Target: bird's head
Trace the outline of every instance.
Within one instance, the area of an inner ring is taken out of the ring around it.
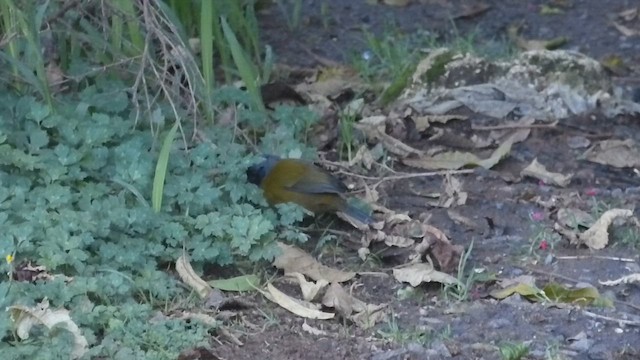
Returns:
[[[267,176],[280,159],[280,157],[273,155],[268,154],[264,156],[264,160],[261,162],[253,165],[248,168],[246,173],[248,181],[256,185],[260,186],[261,183],[265,176]]]

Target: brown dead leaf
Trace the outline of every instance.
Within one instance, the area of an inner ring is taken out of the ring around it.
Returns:
[[[611,22],[615,28],[624,36],[627,37],[631,37],[635,36],[640,35],[640,31],[635,30],[615,21]]]
[[[321,336],[326,336],[327,334],[327,332],[325,331],[309,325],[305,321],[302,325],[302,330],[312,335]]]
[[[627,275],[617,279],[608,281],[599,281],[600,284],[606,286],[615,286],[621,284],[623,284],[640,283],[640,273],[636,273],[628,275]]]
[[[553,39],[549,40],[540,40],[526,39],[519,34],[520,30],[520,25],[513,25],[508,27],[507,34],[510,40],[514,42],[518,47],[524,50],[530,51],[537,50],[552,50],[557,49],[566,44],[569,40],[565,37],[557,37]]]
[[[6,309],[9,312],[15,328],[15,333],[19,339],[24,340],[29,338],[31,330],[36,326],[43,326],[50,330],[54,328],[62,328],[67,330],[73,335],[73,347],[70,354],[70,359],[77,359],[82,357],[88,350],[88,342],[80,330],[71,317],[69,310],[63,308],[57,309],[49,309],[49,300],[45,299],[34,307],[29,307],[21,305],[8,306]]]
[[[195,273],[186,255],[181,255],[176,262],[175,268],[182,281],[190,287],[202,298],[207,298],[212,289],[210,285]]]
[[[626,218],[633,216],[633,211],[626,209],[612,209],[606,211],[594,224],[593,226],[578,236],[579,240],[590,248],[596,250],[604,248],[607,244],[609,240],[608,228],[615,219],[619,217]]]
[[[460,206],[465,204],[468,197],[468,193],[463,190],[461,181],[447,173],[443,181],[443,193],[440,199],[438,206],[445,208],[449,208],[453,206]]]
[[[327,280],[321,279],[316,282],[311,281],[307,281],[305,277],[301,273],[296,272],[292,273],[287,274],[296,280],[300,287],[303,297],[304,301],[313,301],[319,292],[320,291],[329,284]]]
[[[73,281],[73,277],[68,277],[63,274],[53,274],[49,272],[45,266],[39,265],[34,265],[30,262],[24,262],[15,266],[11,274],[14,280],[19,281],[33,282],[38,280],[43,281],[52,281],[56,279],[61,279],[68,283]]]
[[[453,17],[453,19],[470,19],[480,15],[492,8],[489,4],[482,2],[474,2],[470,4],[462,3],[462,11],[458,14]]]
[[[632,21],[638,18],[639,18],[640,12],[640,7],[633,7],[635,8],[630,8],[620,12],[618,14],[619,17],[626,21]]]
[[[430,253],[438,267],[443,271],[447,273],[452,273],[456,270],[460,260],[460,258],[464,250],[463,246],[459,245],[453,245],[447,242],[441,241],[437,241],[432,243],[430,247]]]
[[[560,173],[556,173],[548,171],[545,166],[539,163],[536,157],[526,168],[521,171],[521,176],[529,176],[543,181],[549,184],[549,183],[557,185],[563,187],[567,186],[570,182],[573,174],[565,175]]]
[[[275,258],[273,265],[278,268],[283,270],[287,273],[297,272],[305,275],[316,281],[324,279],[329,282],[342,282],[350,280],[355,276],[355,272],[347,272],[331,268],[320,263],[310,255],[296,247],[279,242],[278,245],[282,251],[282,254]]]
[[[385,133],[385,124],[386,116],[370,116],[372,117],[364,118],[355,124],[355,128],[361,131],[370,142],[379,142],[390,152],[401,157],[405,157],[411,154],[421,155],[423,152],[408,145]]]
[[[556,217],[559,224],[565,227],[575,229],[582,227],[587,228],[593,225],[596,219],[590,214],[580,209],[576,208],[560,208],[557,213]]]
[[[605,140],[596,143],[583,154],[583,157],[592,162],[616,167],[620,168],[625,167],[636,167],[640,166],[640,153],[635,143],[631,138],[626,140]]]
[[[460,152],[448,152],[442,153],[432,156],[424,156],[416,158],[410,158],[402,159],[402,162],[406,165],[418,168],[432,170],[442,169],[449,170],[456,170],[466,166],[478,166],[489,169],[496,165],[500,160],[508,155],[514,143],[520,141],[530,133],[530,129],[520,129],[504,140],[493,152],[488,158],[482,159],[472,153]]]
[[[417,116],[413,118],[416,128],[417,132],[423,132],[429,128],[430,128],[431,124],[436,123],[441,124],[445,124],[453,120],[467,120],[469,116],[457,115],[439,115],[436,114],[432,115],[427,115]]]
[[[444,66],[453,59],[454,54],[449,48],[439,48],[431,51],[429,53],[426,57],[419,62],[413,75],[412,76],[412,80],[413,84],[421,82],[424,76],[433,73],[439,73],[444,71]],[[437,112],[440,114],[444,114],[444,112]]]
[[[387,306],[384,304],[376,305],[366,303],[356,298],[352,295],[346,292],[340,284],[336,283],[332,283],[323,297],[322,304],[327,307],[335,308],[337,312],[344,317],[353,321],[362,328],[369,328],[382,319],[382,314],[376,314],[385,312],[381,311]]]
[[[354,312],[354,308],[355,304],[358,300],[346,292],[343,288],[339,283],[332,283],[326,291],[322,300],[322,304],[327,307],[334,308],[338,313],[347,318]]]
[[[444,284],[454,284],[458,282],[456,278],[446,273],[435,270],[431,264],[425,263],[415,263],[409,265],[393,269],[393,275],[395,279],[401,282],[406,282],[415,287],[425,282],[436,282]]]
[[[313,319],[319,319],[324,320],[333,318],[336,314],[324,312],[319,310],[319,306],[308,302],[295,299],[280,291],[271,284],[267,284],[267,291],[259,290],[265,297],[294,314],[301,317]]]

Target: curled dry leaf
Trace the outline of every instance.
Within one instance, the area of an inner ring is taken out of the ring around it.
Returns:
[[[595,144],[584,153],[583,157],[592,162],[616,167],[620,168],[625,167],[636,167],[640,166],[640,152],[632,139],[625,140],[607,140],[601,141]]]
[[[39,265],[34,265],[30,262],[29,262],[16,265],[12,272],[13,277],[16,281],[20,281],[33,282],[38,280],[45,281],[52,281],[56,279],[63,279],[67,283],[73,281],[73,277],[68,277],[63,274],[52,274],[48,272],[45,266]]]
[[[379,142],[390,152],[401,157],[405,157],[411,154],[421,155],[423,152],[408,145],[394,138],[386,133],[386,116],[379,115],[365,118],[355,124],[355,128],[361,131],[370,142]]]
[[[580,209],[576,208],[560,208],[557,213],[557,220],[559,224],[565,227],[572,228],[574,229],[579,227],[583,227],[587,228],[594,224],[595,218],[590,214]]]
[[[526,50],[552,50],[557,49],[563,45],[568,42],[568,39],[563,37],[558,37],[554,39],[548,40],[526,39],[519,34],[520,30],[520,25],[511,25],[507,30],[507,34],[510,40],[514,42],[519,48]]]
[[[618,279],[607,281],[599,281],[600,284],[606,286],[613,286],[621,284],[640,283],[640,273],[635,273],[625,276],[624,276]]]
[[[402,159],[402,162],[406,165],[423,169],[434,170],[440,169],[451,170],[455,170],[467,166],[478,166],[489,169],[496,165],[501,159],[508,155],[513,144],[526,138],[531,130],[527,129],[520,129],[507,138],[493,152],[488,158],[482,159],[475,154],[464,152],[446,152],[431,156],[424,156],[416,158],[410,158]]]
[[[412,76],[412,82],[417,83],[421,82],[424,75],[433,72],[442,72],[445,65],[453,58],[454,54],[450,49],[446,48],[439,48],[433,50],[423,59],[419,62],[413,75]]]
[[[337,283],[332,283],[323,297],[322,304],[327,307],[335,308],[337,312],[346,318],[353,320],[359,326],[363,328],[368,328],[372,326],[382,318],[383,310],[386,306],[385,304],[376,305],[363,302],[345,291],[341,285]]]
[[[606,211],[596,222],[596,223],[583,233],[578,236],[579,241],[589,247],[589,248],[598,250],[604,248],[607,244],[609,240],[608,228],[615,219],[619,217],[626,218],[633,216],[633,211],[626,209],[612,209]]]
[[[206,298],[212,289],[210,285],[196,274],[191,265],[186,255],[180,256],[176,262],[176,269],[182,281],[191,287],[202,298]]]
[[[431,264],[425,263],[417,263],[393,269],[393,275],[399,282],[406,282],[415,287],[424,282],[436,282],[444,284],[454,284],[458,282],[456,278],[448,274],[435,270]]]
[[[260,290],[262,294],[270,300],[296,315],[301,317],[313,319],[319,319],[324,320],[333,318],[336,314],[320,311],[317,306],[311,303],[292,298],[276,288],[271,284],[267,284],[267,292]]]
[[[549,183],[557,185],[563,187],[567,186],[571,182],[572,175],[563,175],[565,174],[551,172],[546,169],[545,166],[539,163],[536,158],[524,169],[521,172],[521,176],[529,176],[544,181],[545,183]]]
[[[323,279],[330,283],[335,282],[344,282],[350,280],[355,276],[355,272],[347,272],[331,268],[320,263],[311,256],[302,250],[296,247],[279,242],[278,245],[283,252],[274,260],[273,265],[287,273],[297,272],[305,275],[316,281]]]
[[[465,204],[469,194],[462,190],[462,182],[455,177],[451,176],[451,174],[447,174],[443,182],[443,196],[440,197],[439,206],[445,208],[449,208],[452,206],[460,206]]]
[[[424,241],[416,247],[416,252],[421,255],[429,252],[441,270],[447,273],[453,272],[457,267],[464,249],[461,245],[453,245],[444,233],[439,229],[433,226],[427,224],[423,224],[425,232]]]
[[[15,326],[17,335],[20,339],[24,340],[29,338],[29,334],[33,326],[42,325],[50,330],[54,327],[58,327],[66,329],[73,335],[74,341],[73,348],[71,352],[71,359],[77,359],[82,357],[88,350],[88,343],[78,327],[71,318],[67,309],[57,309],[55,310],[49,309],[49,301],[46,299],[34,307],[29,307],[20,305],[10,306],[7,309]]]
[[[327,280],[323,279],[318,280],[317,282],[307,281],[305,277],[301,273],[295,272],[293,273],[289,273],[288,275],[296,279],[299,285],[305,301],[311,301],[317,296],[318,292],[329,284]]]
[[[452,120],[467,120],[468,118],[467,116],[459,115],[443,115],[435,114],[433,115],[424,115],[413,118],[417,131],[423,132],[429,128],[431,124],[435,123],[444,124]]]
[[[315,327],[313,327],[307,324],[306,321],[302,324],[302,330],[312,335],[321,336],[326,336],[327,334],[326,332],[322,330]]]

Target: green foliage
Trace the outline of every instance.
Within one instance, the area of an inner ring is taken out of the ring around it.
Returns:
[[[156,167],[160,153],[160,141],[154,141],[148,130],[131,128],[134,110],[127,109],[126,98],[111,97],[113,103],[109,107],[103,96],[123,84],[105,82],[101,86],[89,87],[75,98],[60,98],[61,106],[55,112],[31,96],[19,98],[6,91],[1,92],[0,127],[0,255],[4,259],[8,254],[16,257],[12,263],[3,262],[0,289],[1,308],[16,304],[31,306],[48,297],[52,308],[67,308],[89,342],[91,355],[114,359],[175,359],[180,350],[203,343],[211,330],[211,325],[157,316],[159,310],[185,307],[189,293],[165,270],[186,250],[197,272],[206,264],[230,265],[237,259],[249,259],[253,262],[271,260],[278,252],[275,239],[296,242],[305,241],[306,237],[290,226],[302,218],[302,210],[291,205],[262,209],[265,203],[257,187],[247,184],[245,170],[257,157],[244,155],[246,149],[234,142],[234,128],[197,129],[208,141],[188,144],[189,152],[184,151],[183,137],[177,137],[169,151],[161,205],[157,213],[150,206]],[[3,352],[3,358],[51,359],[69,357],[69,332],[62,330],[33,336],[27,341],[20,342],[12,335],[8,313],[0,314],[0,331],[4,342],[14,343],[12,350]],[[264,146],[273,151],[303,151],[302,146],[292,140],[312,119],[309,113],[281,110],[274,113],[275,123]],[[46,267],[48,273],[74,278],[67,283],[62,279],[32,282],[11,280],[9,272],[27,262]],[[247,101],[247,95],[232,89],[219,89],[218,106]],[[260,117],[246,107],[238,109],[238,120],[246,124]]]
[[[529,346],[524,343],[505,343],[500,346],[499,351],[501,358],[505,360],[519,360],[525,358],[529,353]]]

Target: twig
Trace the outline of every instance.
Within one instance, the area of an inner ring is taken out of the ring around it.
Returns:
[[[629,258],[614,257],[610,256],[590,255],[581,255],[577,256],[566,256],[556,257],[556,259],[561,260],[570,260],[591,259],[591,258],[598,259],[611,260],[615,261],[628,262],[635,262],[636,260]]]
[[[582,310],[583,314],[594,318],[606,320],[619,323],[620,324],[635,326],[640,326],[640,321],[635,321],[622,319],[618,319],[602,315],[597,314],[586,310]]]
[[[448,174],[452,175],[461,174],[466,174],[473,173],[475,169],[465,169],[461,170],[446,170],[430,172],[416,173],[404,174],[388,176],[383,176],[377,177],[362,175],[343,170],[341,170],[338,172],[346,175],[359,178],[367,180],[377,180],[380,182],[392,180],[397,180],[420,177],[426,177],[443,176]]]
[[[554,121],[553,123],[547,124],[508,124],[504,125],[486,126],[472,126],[471,129],[474,130],[486,131],[499,130],[511,129],[534,128],[555,128],[559,121]]]

